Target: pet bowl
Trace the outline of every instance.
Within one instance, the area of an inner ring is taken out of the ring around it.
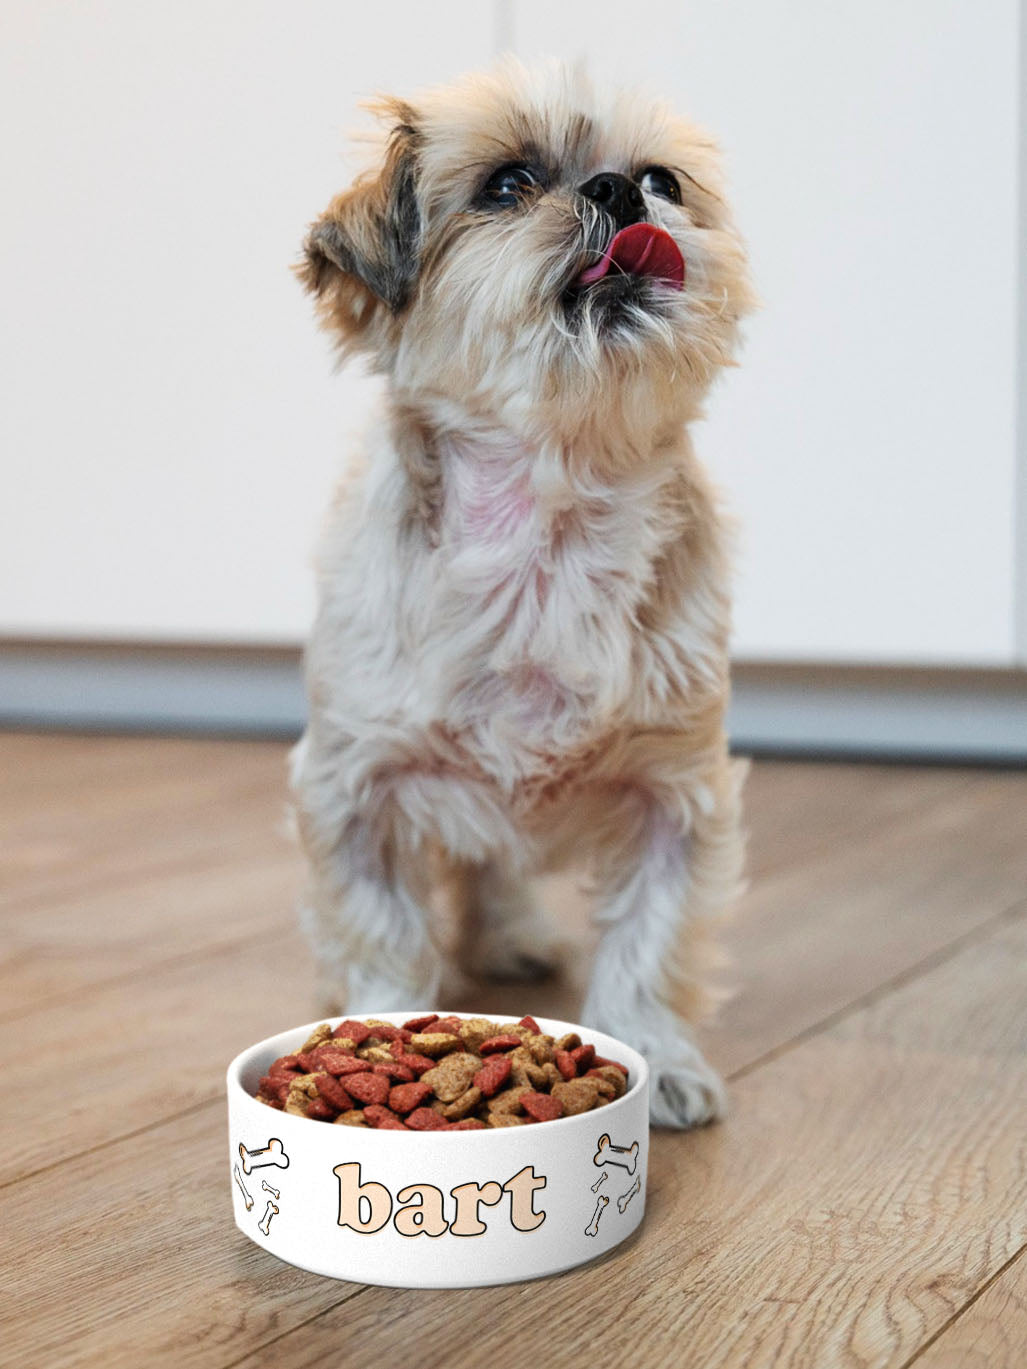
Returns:
[[[527,1280],[569,1269],[608,1252],[638,1228],[644,1213],[648,1146],[648,1067],[640,1054],[611,1037],[570,1023],[538,1018],[542,1031],[557,1037],[575,1030],[603,1056],[620,1060],[629,1068],[629,1088],[623,1097],[585,1113],[522,1126],[445,1132],[378,1130],[330,1124],[274,1110],[252,1096],[272,1060],[299,1047],[317,1024],[307,1024],[260,1042],[238,1055],[228,1069],[229,1174],[236,1224],[248,1238],[290,1264],[330,1277],[396,1287],[467,1287]],[[398,1025],[417,1013],[368,1014]]]

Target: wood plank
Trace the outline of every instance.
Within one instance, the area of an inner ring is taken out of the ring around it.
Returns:
[[[653,1139],[649,1212],[640,1237],[605,1260],[547,1283],[454,1293],[371,1289],[240,1361],[242,1365],[293,1369],[325,1363],[343,1345],[373,1347],[376,1361],[393,1365],[423,1359],[475,1369],[504,1369],[540,1352],[553,1364],[587,1362],[596,1369],[635,1363],[651,1366],[702,1364],[705,1369],[849,1369],[898,1369],[1027,1239],[1027,1020],[1020,1009],[1027,996],[1027,919],[1020,916],[935,969],[748,1076],[736,1089],[734,1115],[726,1124],[694,1135],[657,1134]]]
[[[912,1363],[919,1369],[1022,1369],[1027,1357],[1027,1246],[1011,1265],[920,1355]]]
[[[223,1101],[219,1100],[170,1123],[79,1158],[58,1173],[39,1176],[5,1193],[5,1230],[18,1233],[18,1256],[5,1276],[5,1297],[0,1308],[0,1361],[23,1368],[102,1364],[108,1368],[165,1365],[183,1369],[226,1365],[254,1347],[353,1295],[361,1287],[314,1277],[270,1257],[234,1229],[228,1192],[227,1141]]]
[[[161,965],[207,950],[215,952],[278,932],[285,941],[297,935],[296,916],[301,879],[298,853],[290,848],[283,851],[255,834],[252,843],[241,843],[212,863],[197,860],[195,865],[156,871],[131,881],[48,902],[43,911],[34,902],[5,915],[0,956],[0,1021],[36,1009],[43,1003],[67,1005],[80,992],[129,975],[145,976]]]
[[[56,1010],[45,1007],[3,1025],[5,1094],[0,1161],[0,1185],[179,1114],[223,1094],[224,1072],[233,1055],[255,1041],[311,1018],[312,973],[305,947],[293,936],[272,936],[258,942],[162,967],[158,972],[103,986]]]
[[[277,744],[192,743],[154,738],[127,743],[121,738],[82,753],[73,747],[69,755],[80,763],[69,776],[62,767],[65,752],[59,738],[21,751],[21,768],[40,772],[26,794],[7,769],[0,791],[0,867],[3,871],[4,907],[42,906],[51,899],[93,888],[111,888],[138,875],[210,858],[260,835],[266,843],[285,845],[286,792],[283,748]],[[123,758],[123,766],[111,767],[110,754]]]
[[[722,1070],[734,1073],[881,984],[908,972],[916,964],[983,924],[1021,899],[1027,886],[1027,775],[997,773],[981,775],[882,831],[872,830],[865,840],[842,841],[825,854],[797,863],[755,882],[725,929],[725,943],[736,964],[735,995],[703,1036]]]
[[[973,772],[958,768],[836,763],[812,765],[807,762],[762,760],[753,764],[745,786],[743,808],[750,835],[747,864],[750,881],[754,883],[771,873],[806,860],[829,854],[843,844],[909,819],[934,802],[960,792],[972,782]]]

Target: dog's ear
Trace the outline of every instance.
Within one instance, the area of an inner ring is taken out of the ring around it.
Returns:
[[[399,101],[389,101],[378,106],[379,112],[390,115],[395,121],[387,144],[384,164],[378,172],[365,173],[346,191],[336,197],[322,216],[311,227],[297,273],[304,286],[317,297],[323,322],[338,333],[341,343],[357,345],[376,320],[401,313],[410,298],[418,274],[422,226],[417,190],[417,153],[419,137],[413,110]]]

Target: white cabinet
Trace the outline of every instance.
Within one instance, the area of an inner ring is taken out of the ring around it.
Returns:
[[[735,654],[744,659],[995,665],[1014,661],[1015,629],[1016,538],[1018,289],[1024,242],[1017,195],[1021,107],[1019,17],[1017,0],[864,0],[859,5],[809,0],[663,0],[632,13],[612,4],[516,0],[512,36],[518,52],[583,57],[600,80],[639,79],[712,130],[724,146],[739,221],[748,240],[764,311],[751,322],[741,369],[724,377],[697,440],[742,520]]]
[[[497,44],[585,57],[598,80],[640,79],[709,126],[721,139],[764,310],[751,322],[742,367],[721,381],[697,439],[741,520],[736,656],[751,660],[1009,665],[1016,657],[1017,518],[1017,324],[1024,316],[1017,178],[1021,83],[1017,0],[864,0],[860,5],[810,0],[657,0],[632,12],[610,0],[405,2],[371,10],[326,0],[137,4],[129,0],[7,0],[0,53],[2,299],[0,445],[5,473],[0,548],[0,632],[18,635],[297,643],[312,611],[311,544],[345,443],[365,412],[367,381],[331,374],[329,351],[289,270],[305,223],[347,179],[344,136],[358,98],[384,88],[404,92],[489,61]]]
[[[0,520],[0,633],[35,636],[242,642],[299,642],[314,604],[311,549],[347,436],[362,423],[368,388],[351,372],[334,377],[328,343],[315,329],[312,307],[289,272],[307,224],[351,176],[347,130],[364,123],[356,102],[377,92],[442,80],[489,61],[494,48],[492,7],[469,0],[447,0],[444,19],[416,0],[364,7],[327,0],[216,0],[144,5],[131,0],[4,0],[0,45],[0,187],[0,291],[5,319],[0,334],[0,458],[5,472]]]

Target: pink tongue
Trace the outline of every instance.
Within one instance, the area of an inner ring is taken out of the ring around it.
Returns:
[[[582,272],[577,279],[576,284],[586,285],[602,278],[614,267],[627,274],[646,275],[660,279],[678,289],[684,288],[685,264],[681,252],[669,233],[649,223],[636,223],[619,231],[612,240],[600,262]]]

